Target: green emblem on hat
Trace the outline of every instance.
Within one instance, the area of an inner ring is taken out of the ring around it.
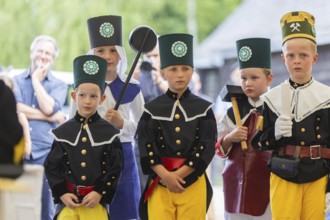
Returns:
[[[314,37],[316,37],[316,35],[315,26],[313,26],[315,25],[311,26],[311,32]]]
[[[239,51],[239,59],[244,62],[248,61],[252,56],[252,52],[251,48],[247,46],[243,46]]]
[[[98,63],[93,60],[88,60],[90,61],[86,61],[83,66],[83,69],[85,73],[91,75],[96,75],[94,74],[98,73],[99,69],[99,67]]]
[[[114,32],[114,28],[112,24],[108,22],[103,23],[100,27],[100,33],[103,37],[107,38],[111,38],[109,37],[113,36]]]
[[[184,42],[180,41],[177,41],[173,43],[171,49],[173,55],[177,57],[182,57],[186,55],[187,51],[187,46]]]

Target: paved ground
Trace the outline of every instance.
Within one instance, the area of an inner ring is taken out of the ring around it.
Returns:
[[[208,220],[223,220],[223,214],[224,206],[223,202],[222,181],[222,172],[224,161],[217,156],[215,156],[210,167],[211,167],[210,171],[208,175],[212,183],[213,191],[213,199],[210,206],[208,213]]]
[[[222,186],[213,186],[213,200],[211,203],[211,205],[208,212],[208,220],[222,220],[224,219],[223,214],[223,208],[224,206],[223,201],[223,197]]]

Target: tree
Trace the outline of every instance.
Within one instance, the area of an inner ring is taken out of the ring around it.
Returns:
[[[128,45],[128,36],[132,29],[142,24],[150,26],[159,34],[179,32],[183,33],[188,32],[187,21],[187,6],[186,1],[164,0],[155,1],[153,0],[106,0],[90,1],[72,0],[68,1],[48,0],[13,0],[9,1],[5,0],[0,0],[0,29],[1,34],[0,43],[2,50],[0,64],[7,66],[11,65],[17,68],[25,68],[30,65],[29,54],[29,47],[34,37],[41,34],[47,34],[53,36],[58,42],[60,49],[60,54],[55,64],[54,69],[61,70],[72,71],[72,62],[75,57],[86,53],[89,49],[89,45],[87,27],[87,19],[91,17],[110,14],[123,16],[123,43],[128,55],[128,60],[132,62],[135,56],[135,54]],[[196,3],[197,38],[201,41],[236,7],[240,0],[194,0]]]

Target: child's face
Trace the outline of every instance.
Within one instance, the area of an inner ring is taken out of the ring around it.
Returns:
[[[182,94],[187,88],[192,76],[193,72],[193,68],[187,65],[172,65],[174,66],[169,66],[163,69],[162,70],[163,75],[164,79],[168,81],[168,85],[170,90],[175,93]]]
[[[105,96],[101,94],[101,90],[99,86],[93,83],[81,83],[76,90],[71,93],[71,96],[74,101],[77,105],[78,113],[82,116],[86,118],[88,118],[93,115],[96,111],[99,105],[101,105],[105,98]]]
[[[282,59],[290,75],[291,80],[297,83],[305,83],[309,81],[312,76],[312,69],[313,65],[317,62],[318,56],[316,52],[316,47],[313,42],[307,39],[299,38],[295,38],[285,42],[282,49],[283,51],[282,55]]]
[[[258,101],[260,96],[268,90],[268,86],[270,86],[273,77],[272,74],[267,75],[264,73],[262,68],[248,68],[240,70],[241,78],[241,85],[243,90],[245,94],[253,100]]]
[[[117,72],[117,66],[119,62],[120,58],[120,57],[115,47],[116,46],[101,46],[103,47],[98,47],[94,48],[94,55],[96,55],[106,60],[108,64],[107,69],[108,72]]]

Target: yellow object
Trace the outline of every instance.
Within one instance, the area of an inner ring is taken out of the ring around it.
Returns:
[[[315,181],[310,183],[298,184],[291,182],[285,180],[271,173],[270,182],[270,199],[272,214],[272,220],[294,220],[311,219],[309,220],[325,219],[325,191],[327,183],[327,175]]]
[[[83,206],[78,207],[74,209],[72,209],[66,206],[62,210],[59,214],[57,219],[60,220],[89,220],[93,219],[102,220],[108,220],[108,215],[106,210],[101,204],[97,204],[94,208],[90,208]]]
[[[257,130],[262,131],[263,129],[264,117],[260,115],[258,118],[257,122],[256,127]]]
[[[232,96],[234,97],[231,97],[231,101],[234,114],[236,124],[238,127],[242,126],[241,117],[239,112],[239,108],[237,102],[236,97]],[[242,140],[240,143],[241,143],[241,147],[243,151],[247,151],[248,150],[247,143],[247,142]]]
[[[25,144],[24,137],[22,137],[20,141],[14,146],[14,154],[13,163],[17,165],[21,163],[23,159],[24,152],[24,148]]]
[[[181,193],[174,193],[169,191],[165,186],[157,185],[148,200],[148,216],[150,220],[156,219],[159,220],[167,220],[171,219],[190,220],[192,219],[197,220],[205,220],[206,216],[206,182],[205,177],[203,174],[198,180],[187,188]]]

